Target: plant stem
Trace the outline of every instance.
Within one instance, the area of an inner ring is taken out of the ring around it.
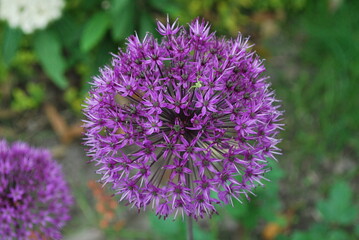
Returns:
[[[194,240],[193,235],[193,221],[192,217],[188,216],[187,217],[187,240]]]

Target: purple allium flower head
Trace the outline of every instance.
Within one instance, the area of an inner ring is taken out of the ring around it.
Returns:
[[[30,236],[40,239],[61,239],[61,229],[69,219],[69,209],[72,204],[73,200],[68,186],[64,179],[60,166],[52,158],[51,154],[46,150],[33,148],[22,142],[16,142],[11,145],[4,140],[0,140],[0,239],[12,239],[21,240],[30,239]]]
[[[257,185],[263,185],[264,175],[269,169],[266,158],[281,153],[276,144],[280,141],[276,137],[281,126],[279,122],[282,114],[278,109],[277,101],[264,73],[265,69],[257,55],[249,50],[248,40],[240,35],[235,39],[217,38],[215,33],[211,33],[209,23],[196,18],[189,26],[189,30],[175,23],[158,23],[157,31],[164,37],[158,42],[152,35],[147,34],[142,41],[135,35],[127,38],[127,49],[113,55],[112,65],[100,69],[100,76],[94,77],[84,112],[87,118],[84,125],[86,130],[85,144],[89,147],[88,154],[99,167],[98,173],[103,175],[101,179],[104,183],[111,183],[119,198],[140,209],[153,208],[159,217],[187,215],[196,219],[216,213],[216,205],[232,203],[233,198],[240,200],[242,196],[247,197]]]

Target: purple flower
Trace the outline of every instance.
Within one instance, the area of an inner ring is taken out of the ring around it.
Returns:
[[[159,42],[148,33],[142,41],[135,35],[128,38],[127,49],[113,56],[112,66],[102,68],[100,76],[94,77],[84,112],[87,118],[84,122],[86,133],[85,143],[88,148],[88,155],[101,167],[98,171],[105,183],[110,182],[121,199],[140,209],[153,208],[158,216],[165,218],[171,215],[187,215],[196,219],[213,215],[218,205],[232,203],[232,199],[248,198],[254,188],[263,184],[264,174],[269,170],[267,158],[281,153],[276,145],[279,141],[277,136],[282,124],[279,123],[282,113],[278,108],[274,94],[270,89],[262,62],[254,53],[249,51],[248,39],[243,39],[241,35],[234,39],[217,38],[210,30],[210,26],[207,22],[196,19],[189,25],[189,31],[177,24],[177,20],[172,24],[158,22],[158,31],[163,37]]]
[[[69,213],[69,209],[73,202],[68,185],[65,181],[60,166],[52,158],[51,154],[46,150],[33,148],[22,142],[17,142],[10,145],[4,140],[0,140],[0,233],[1,239],[28,239],[35,236],[39,239],[61,239],[61,229],[70,218]]]

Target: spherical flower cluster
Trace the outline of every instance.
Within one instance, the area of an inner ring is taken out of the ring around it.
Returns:
[[[36,239],[61,239],[61,235],[60,230],[69,219],[69,209],[73,201],[68,187],[64,179],[60,166],[52,158],[50,153],[46,150],[33,148],[22,142],[16,142],[11,145],[7,144],[5,140],[0,140],[0,239],[4,239],[9,240],[13,239],[20,240],[30,239],[30,236]]]
[[[264,174],[269,170],[267,158],[279,153],[277,134],[281,126],[279,122],[282,112],[278,110],[278,105],[266,77],[262,75],[265,70],[260,59],[254,53],[249,51],[248,40],[239,35],[236,39],[217,38],[215,34],[210,32],[209,24],[199,19],[194,19],[187,30],[182,26],[178,26],[177,21],[172,24],[158,22],[158,32],[163,36],[160,42],[148,33],[141,42],[136,34],[127,38],[127,49],[113,55],[112,66],[107,66],[101,69],[100,76],[94,77],[84,112],[87,117],[84,124],[86,131],[85,143],[88,147],[88,154],[99,166],[98,173],[102,174],[102,182],[111,184],[120,200],[140,209],[153,208],[159,217],[186,215],[196,219],[216,213],[216,206],[231,203],[233,198],[240,201],[243,196],[248,198],[254,187],[263,184]]]
[[[32,32],[37,29],[42,29],[46,27],[50,21],[57,19],[61,16],[62,10],[65,4],[64,0],[0,0],[0,19],[6,20],[11,27],[15,28],[19,27],[23,32],[28,34]]]

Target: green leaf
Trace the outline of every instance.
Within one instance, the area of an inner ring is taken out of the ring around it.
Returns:
[[[2,44],[2,53],[4,62],[7,66],[11,61],[15,55],[18,48],[21,40],[22,34],[21,30],[8,27],[7,27],[4,32],[4,38]]]
[[[358,207],[352,201],[352,191],[349,185],[345,182],[340,181],[336,183],[330,190],[329,198],[325,200],[319,201],[317,205],[317,209],[319,210],[323,217],[325,221],[332,223],[349,224],[353,222],[357,218],[358,214]]]
[[[17,111],[22,111],[36,108],[37,107],[42,103],[45,95],[45,91],[43,87],[43,86],[40,85],[32,82],[29,82],[26,86],[26,91],[23,90],[19,88],[15,88],[13,91],[13,100],[11,103],[11,108]]]
[[[298,231],[294,232],[294,233],[290,239],[293,240],[312,240],[325,239],[324,236],[328,231],[326,225],[320,224],[315,224],[309,228],[307,231]]]
[[[150,5],[159,10],[165,13],[167,13],[171,16],[177,14],[175,13],[179,12],[180,8],[176,2],[175,1],[159,0],[149,0]]]
[[[22,89],[16,88],[13,91],[13,100],[11,103],[11,108],[16,111],[22,111],[32,109],[37,106],[35,100],[28,96]]]
[[[128,36],[133,33],[135,26],[135,1],[123,0],[124,3],[119,6],[116,7],[112,12],[112,34],[114,39],[119,40],[125,39]]]
[[[111,11],[115,14],[116,14],[121,11],[126,9],[126,5],[131,1],[133,0],[112,0],[111,8],[110,11]]]
[[[140,26],[139,35],[142,39],[146,34],[147,32],[151,32],[155,31],[156,25],[151,15],[145,11],[141,11],[140,20]]]
[[[63,46],[70,49],[72,52],[75,47],[75,44],[77,49],[78,47],[78,41],[81,37],[81,30],[84,26],[76,20],[75,16],[70,14],[64,14],[59,20],[53,23],[54,28],[58,33],[59,36],[67,36],[65,37],[61,37],[60,40]]]
[[[355,227],[354,231],[354,235],[359,238],[359,227],[358,223]]]
[[[104,36],[109,26],[109,20],[108,15],[104,12],[99,12],[91,17],[91,18],[86,24],[83,31],[80,44],[81,49],[85,52],[87,52],[97,45]]]
[[[350,238],[347,232],[337,229],[339,230],[332,230],[328,233],[327,231],[327,234],[326,239],[331,240],[346,240],[350,239]]]
[[[348,233],[340,229],[336,229],[328,226],[326,224],[316,223],[315,223],[308,229],[304,231],[296,231],[287,239],[294,240],[316,240],[320,239],[333,240],[346,240],[351,239]]]
[[[28,85],[27,83],[27,89],[29,93],[29,95],[33,98],[37,105],[39,105],[43,100],[45,96],[45,91],[43,86],[32,82],[31,81]]]
[[[54,33],[46,31],[39,31],[35,37],[34,48],[36,54],[45,72],[51,79],[56,85],[62,89],[66,88],[68,86],[68,82],[64,75],[66,63],[62,55],[61,49],[61,45],[59,40]]]

